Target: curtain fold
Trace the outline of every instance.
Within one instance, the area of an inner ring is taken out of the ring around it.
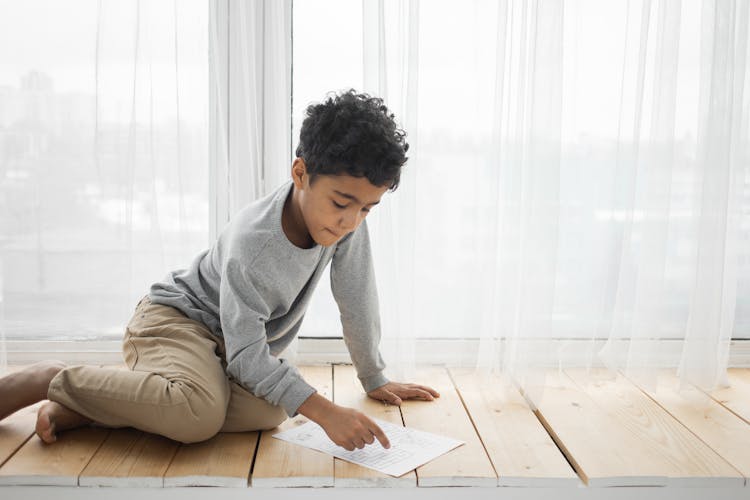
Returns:
[[[227,26],[212,26],[217,40],[222,29],[227,29],[228,47],[227,66],[222,66],[221,61],[212,58],[211,64],[229,68],[226,82],[217,77],[216,84],[225,83],[225,88],[214,87],[216,100],[226,104],[226,116],[219,116],[217,120],[227,124],[226,137],[219,139],[228,152],[225,172],[218,171],[217,194],[219,198],[226,193],[227,199],[221,207],[222,220],[217,220],[216,236],[235,212],[254,200],[273,190],[289,177],[291,165],[291,0],[274,1],[266,0],[228,0]]]
[[[661,339],[668,335],[663,326],[664,321],[674,321],[665,314],[668,300],[665,284],[668,254],[668,245],[672,208],[670,204],[672,187],[675,177],[674,151],[677,146],[674,127],[677,86],[677,60],[679,46],[680,2],[643,2],[637,41],[639,56],[635,84],[639,110],[635,111],[631,137],[621,136],[622,141],[633,140],[633,152],[621,147],[617,160],[617,168],[630,177],[625,184],[635,189],[626,194],[631,203],[623,207],[629,214],[624,225],[621,247],[612,325],[606,345],[599,353],[604,362],[614,369],[622,369],[631,376],[643,378],[644,384],[654,380],[653,370],[664,365],[665,360],[659,359]],[[652,46],[655,53],[652,61],[647,61],[645,54]],[[655,23],[656,37],[649,39],[651,23]],[[650,86],[646,87],[646,77],[653,73]],[[644,215],[636,222],[633,216],[636,212]],[[651,16],[652,8],[658,9],[657,15]],[[651,102],[651,109],[645,109],[646,102]],[[649,123],[642,122],[650,116]]]
[[[701,125],[698,140],[698,161],[695,174],[701,185],[693,201],[697,218],[695,232],[697,250],[690,314],[687,326],[686,339],[679,365],[681,380],[706,388],[727,383],[725,370],[735,318],[739,257],[740,229],[744,228],[743,239],[747,245],[747,213],[743,225],[741,201],[747,198],[749,136],[748,124],[749,78],[747,67],[750,51],[748,47],[748,22],[750,14],[747,2],[733,2],[709,1],[704,4],[702,28],[709,49],[702,54],[700,82],[699,114]]]
[[[419,16],[420,0],[401,0],[393,2],[363,0],[363,91],[383,98],[390,110],[400,118],[402,127],[408,130],[408,167],[403,169],[397,193],[385,196],[381,204],[369,219],[369,225],[373,234],[373,254],[378,263],[375,267],[380,296],[382,333],[381,350],[389,365],[388,372],[391,378],[397,380],[410,380],[414,378],[417,323],[421,312],[417,308],[417,278],[415,273],[417,226],[426,222],[418,218],[417,203],[417,192],[419,188],[420,164],[418,140],[418,114]]]

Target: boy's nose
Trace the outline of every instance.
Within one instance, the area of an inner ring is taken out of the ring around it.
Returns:
[[[340,222],[340,227],[347,232],[350,232],[357,228],[359,222],[359,218],[357,214],[345,214]]]

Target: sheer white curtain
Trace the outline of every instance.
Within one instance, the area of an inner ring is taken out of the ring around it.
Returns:
[[[477,340],[473,355],[480,368],[507,371],[529,388],[537,367],[602,364],[636,375],[660,366],[678,367],[682,379],[706,387],[722,382],[730,337],[750,338],[750,183],[748,40],[748,5],[744,2],[602,1],[572,0],[566,2],[363,0],[360,19],[334,18],[331,22],[362,23],[362,89],[384,97],[409,134],[410,158],[398,192],[388,195],[370,218],[383,318],[383,351],[394,378],[408,378],[421,353],[417,343],[432,338]],[[182,266],[210,242],[237,209],[277,186],[288,176],[290,153],[291,37],[291,2],[215,0],[165,3],[88,1],[59,3],[38,1],[3,5],[0,20],[0,237],[0,335],[78,338],[120,333],[138,297],[168,270]],[[315,56],[336,62],[339,51]],[[455,361],[457,352],[445,352],[445,362]]]
[[[645,378],[657,367],[678,367],[682,380],[707,388],[723,383],[730,337],[750,337],[750,178],[748,6],[746,2],[600,1],[533,2],[507,1],[438,2],[363,0],[364,89],[384,97],[407,129],[412,148],[401,186],[372,216],[387,360],[401,362],[395,372],[408,373],[418,355],[415,338],[478,338],[477,367],[507,371],[529,391],[542,385],[536,368],[603,365]]]
[[[120,336],[139,298],[147,292],[151,283],[162,278],[168,270],[181,267],[208,244],[208,2],[196,0],[174,2],[56,1],[35,0],[21,3],[5,2],[0,7],[0,264],[0,332],[11,339],[50,338],[66,340]]]
[[[291,122],[291,0],[212,0],[210,30],[212,53],[210,59],[212,110],[212,150],[216,156],[212,158],[212,218],[215,237],[238,209],[276,188],[290,176],[291,162],[290,148]]]
[[[0,177],[2,188],[0,226],[0,365],[6,364],[5,338],[49,337],[66,340],[120,335],[138,298],[169,271],[185,266],[214,239],[236,211],[286,180],[290,168],[291,60],[291,1],[182,0],[173,2],[103,1],[52,2],[36,0],[0,6]]]
[[[363,39],[363,90],[384,99],[391,110],[398,115],[401,126],[409,132],[409,166],[402,172],[401,183],[396,194],[387,194],[369,222],[375,242],[374,249],[375,266],[380,293],[383,335],[381,345],[381,351],[389,367],[389,376],[396,380],[414,380],[415,345],[418,317],[415,310],[418,291],[416,274],[417,192],[419,186],[420,166],[417,106],[419,55],[419,2],[415,0],[389,2],[387,10],[382,0],[362,3]]]

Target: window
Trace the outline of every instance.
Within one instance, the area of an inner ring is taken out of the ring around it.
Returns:
[[[607,315],[617,291],[608,275],[619,268],[619,253],[610,248],[628,213],[617,208],[618,155],[642,139],[639,161],[654,161],[660,148],[673,155],[669,189],[661,199],[668,207],[669,227],[663,264],[665,313],[673,319],[660,335],[682,337],[685,329],[675,318],[687,317],[695,271],[696,219],[692,211],[702,183],[696,176],[700,119],[699,107],[702,6],[690,4],[680,6],[675,94],[674,129],[664,141],[655,130],[661,110],[658,100],[659,68],[669,67],[656,59],[666,4],[642,4],[652,8],[645,51],[639,54],[641,4],[573,0],[565,4],[562,39],[562,82],[549,82],[562,90],[562,100],[559,155],[559,228],[553,317],[558,335],[608,337]],[[487,209],[477,202],[484,184],[497,166],[493,101],[497,85],[498,36],[507,36],[508,69],[503,76],[506,89],[503,146],[521,144],[525,117],[516,79],[528,76],[518,57],[518,41],[531,34],[519,28],[535,3],[508,2],[508,33],[498,32],[498,3],[479,0],[463,3],[436,1],[419,3],[417,129],[406,132],[419,140],[419,187],[417,191],[416,282],[417,337],[473,337],[482,327],[474,281],[482,275],[481,263],[488,261],[486,249],[475,246],[476,235],[488,230],[478,216]],[[352,87],[363,90],[363,2],[319,0],[294,2],[293,113],[295,145],[305,104],[322,99],[326,91]],[[739,254],[735,338],[750,336],[750,170],[745,169]],[[385,62],[389,91],[404,83],[393,76],[406,49],[399,37],[404,21],[398,2],[384,2]],[[339,331],[338,317],[325,282],[321,284],[302,331],[312,336]],[[636,113],[639,56],[646,58],[641,117]],[[400,104],[391,96],[384,96],[391,110]],[[639,236],[634,234],[632,251],[638,252]],[[651,181],[639,177],[639,190]],[[635,210],[633,215],[637,221],[644,215]],[[442,226],[452,228],[450,234],[439,230]]]
[[[9,337],[119,337],[139,297],[168,271],[186,266],[209,243],[209,46],[209,1],[185,0],[171,3],[32,0],[4,7],[0,21],[0,326]],[[495,164],[493,101],[497,76],[498,2],[478,0],[460,4],[438,1],[420,2],[416,105],[419,111],[418,129],[406,131],[419,140],[420,170],[416,224],[418,337],[473,337],[482,326],[473,287],[489,251],[474,244],[474,236],[487,228],[475,216],[485,208],[476,199]],[[637,96],[628,82],[638,58],[637,36],[628,42],[627,9],[640,9],[640,4],[606,4],[593,0],[572,0],[564,9],[560,171],[558,260],[554,314],[560,331],[573,336],[600,328],[600,318],[582,312],[609,306],[601,284],[617,263],[608,246],[614,225],[625,219],[600,187],[615,185],[615,154],[624,131],[632,130],[633,113],[619,117],[621,106],[629,110]],[[305,107],[324,98],[327,91],[364,88],[365,56],[363,52],[363,3],[346,0],[307,0],[293,2],[292,151],[296,147]],[[689,306],[695,226],[690,211],[700,183],[692,175],[697,156],[700,26],[701,5],[681,5],[674,140],[676,157],[669,197],[670,232],[667,242],[664,281],[670,309],[679,314]],[[750,336],[750,172],[746,167],[744,184],[734,337]],[[326,273],[318,288],[300,333],[307,336],[339,336],[341,327]],[[388,82],[393,88],[403,50],[390,34],[403,30],[395,2],[384,2]],[[653,73],[646,74],[641,134],[649,134],[654,112]],[[509,44],[505,84],[523,74]],[[506,134],[518,133],[513,122],[524,110],[516,108],[503,117]],[[653,32],[644,56],[650,69],[656,67]],[[511,92],[506,95],[508,110],[524,100]],[[437,223],[455,229],[450,238],[436,231]],[[508,12],[511,20],[523,15],[520,2]],[[392,96],[384,96],[391,109],[401,104]]]
[[[168,270],[185,266],[208,242],[208,1],[180,0],[178,9],[172,2],[117,2],[32,0],[4,5],[0,19],[0,290],[3,329],[8,337],[121,337],[123,327],[141,295]]]

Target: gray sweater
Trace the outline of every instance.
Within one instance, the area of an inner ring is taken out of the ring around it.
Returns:
[[[211,248],[200,253],[187,269],[174,271],[152,286],[149,294],[152,302],[175,307],[190,318],[205,323],[215,336],[223,337],[226,347],[228,373],[251,393],[285,409],[290,417],[296,416],[298,408],[315,390],[301,376],[296,368],[278,356],[297,334],[314,289],[328,263],[332,260],[330,275],[332,291],[340,312],[344,339],[364,390],[368,392],[388,382],[383,373],[384,363],[378,349],[380,334],[379,308],[367,226],[364,222],[355,230],[330,247],[317,245],[309,249],[301,249],[290,242],[282,230],[281,217],[285,200],[294,185],[290,180],[275,191],[245,207],[235,215]]]

